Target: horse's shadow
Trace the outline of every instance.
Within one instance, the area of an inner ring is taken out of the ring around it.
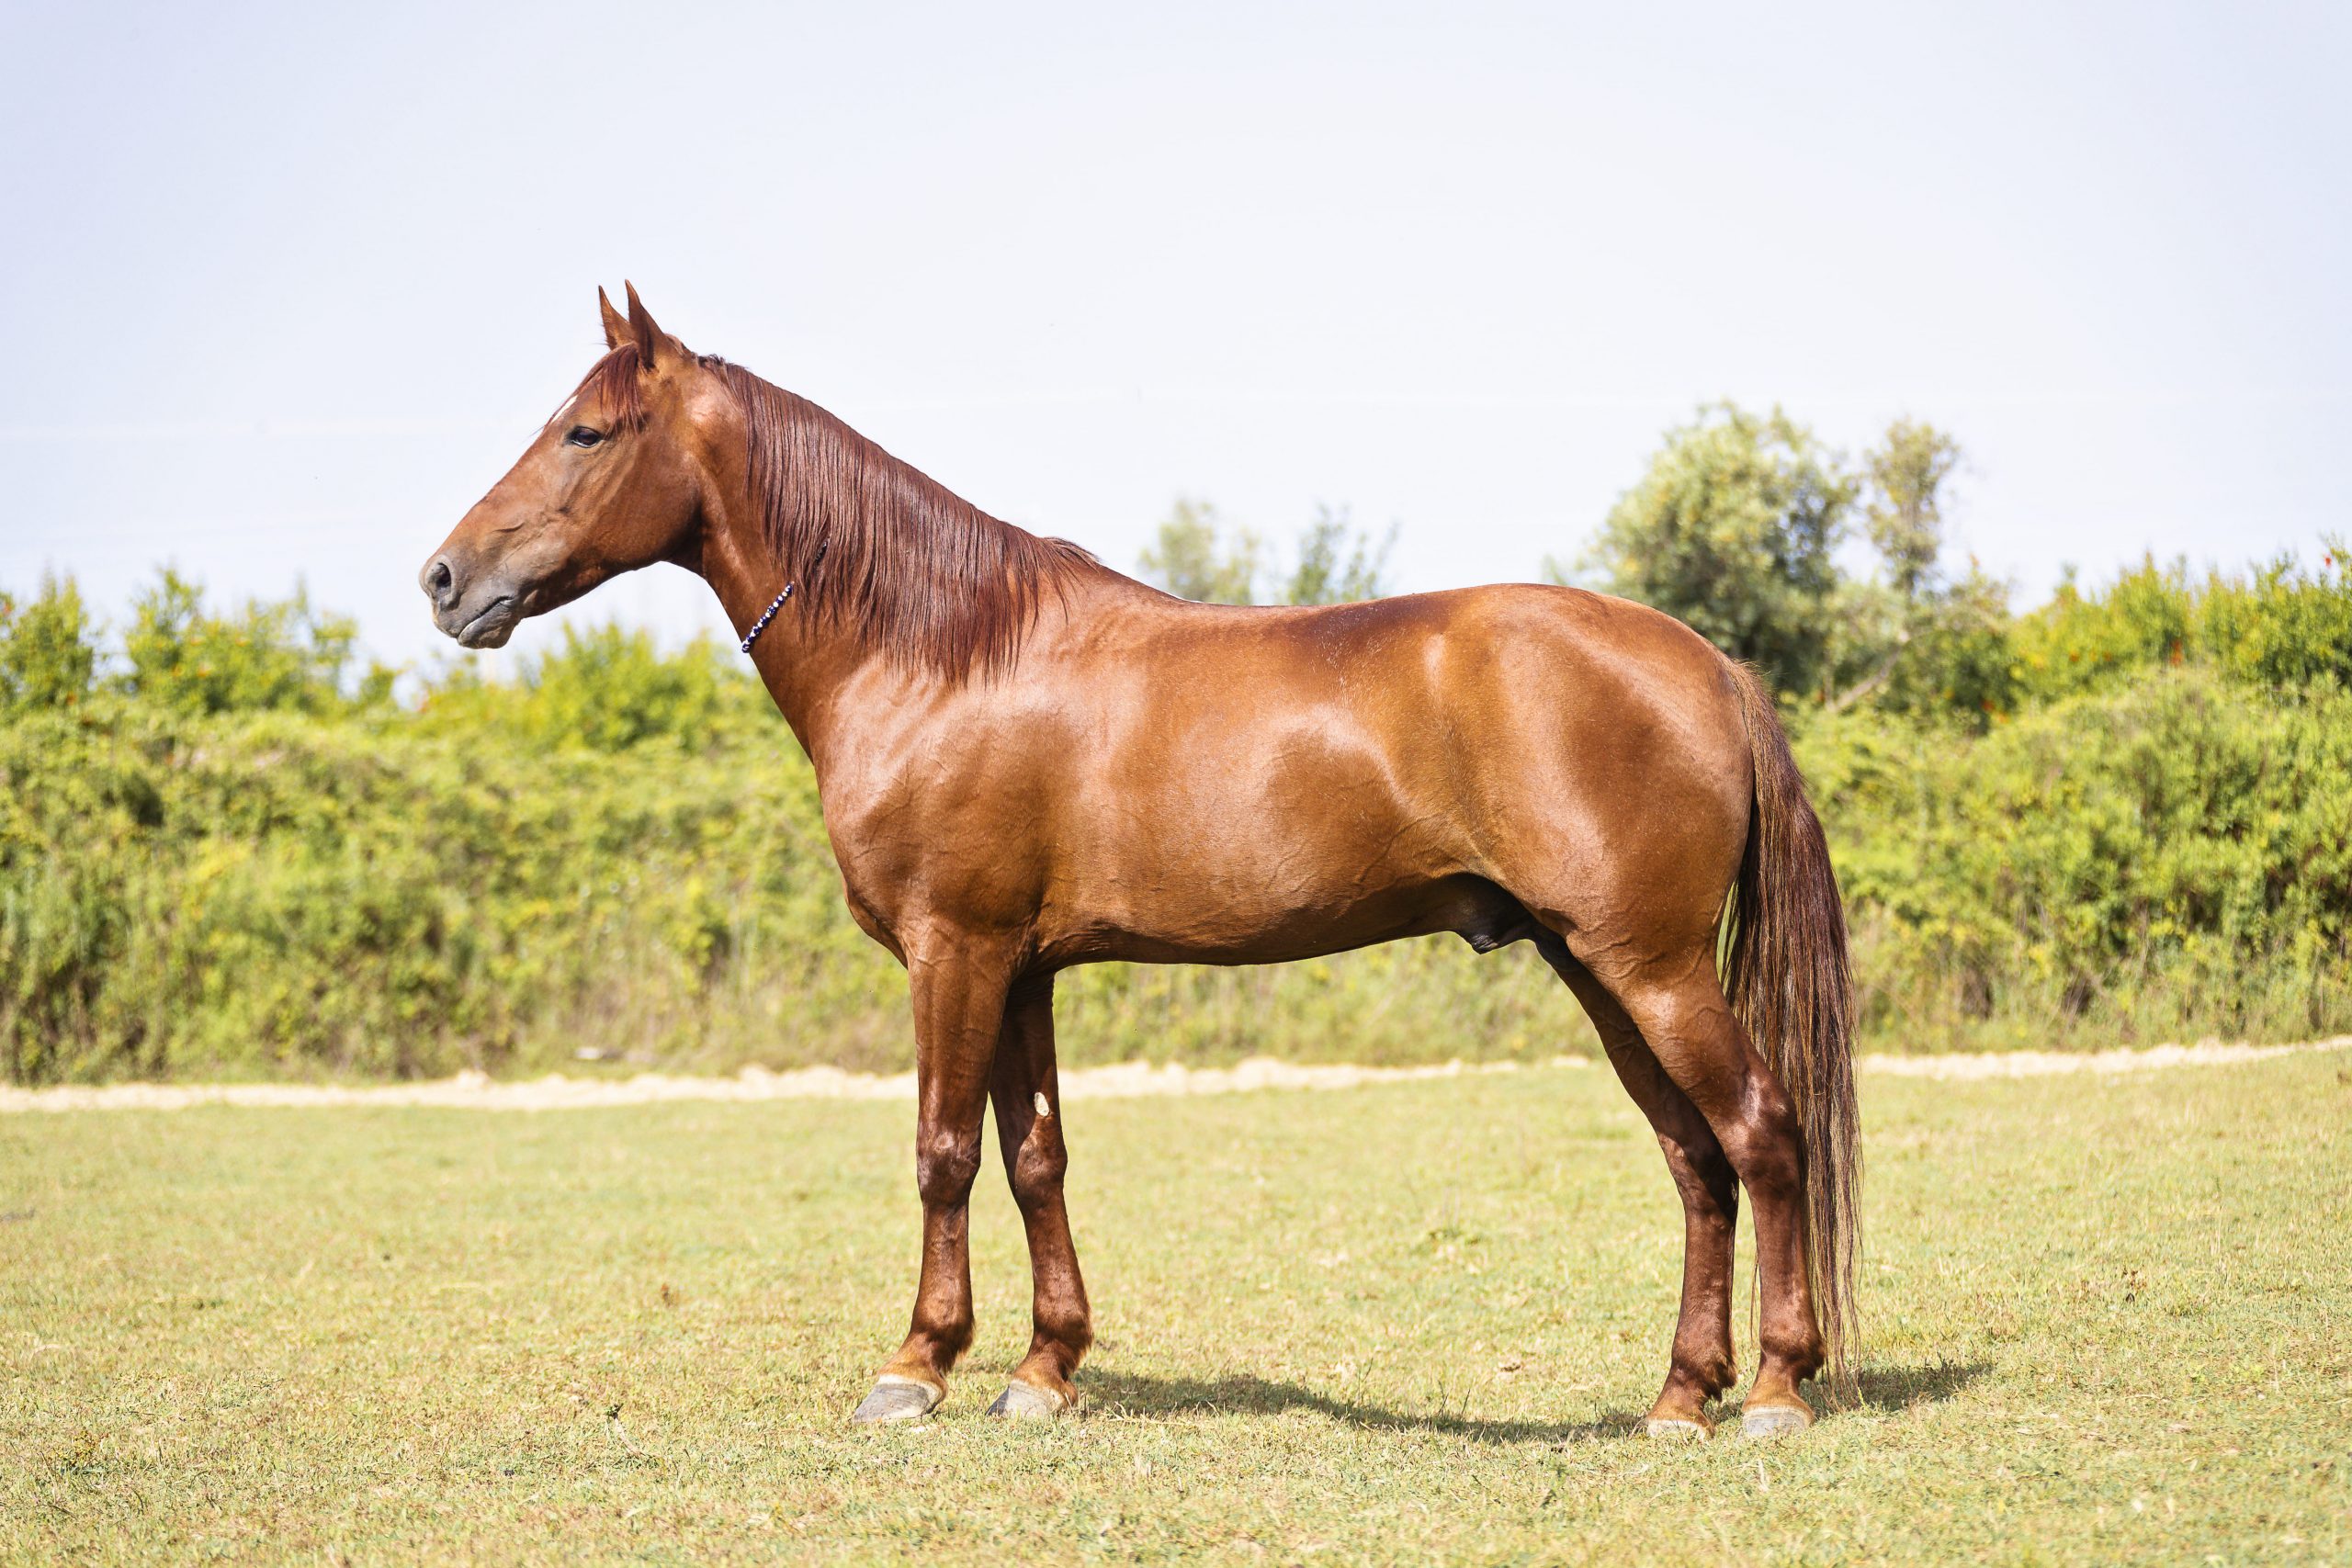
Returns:
[[[1991,1363],[1981,1360],[1959,1362],[1940,1360],[1926,1365],[1881,1365],[1861,1367],[1855,1379],[1856,1390],[1863,1405],[1884,1411],[1900,1411],[1945,1403],[1991,1371]]]
[[[1365,1429],[1432,1432],[1494,1443],[1555,1443],[1624,1435],[1638,1428],[1641,1412],[1612,1410],[1587,1422],[1559,1422],[1522,1419],[1485,1419],[1442,1412],[1411,1412],[1337,1397],[1298,1383],[1238,1373],[1212,1378],[1159,1375],[1091,1370],[1081,1380],[1088,1403],[1096,1409],[1140,1416],[1161,1416],[1190,1413],[1272,1415],[1304,1410]]]
[[[1489,1444],[1560,1444],[1633,1436],[1640,1430],[1645,1411],[1617,1407],[1586,1420],[1555,1421],[1524,1418],[1483,1418],[1444,1412],[1416,1412],[1334,1396],[1299,1383],[1238,1372],[1212,1378],[1121,1371],[1091,1368],[1083,1380],[1086,1400],[1096,1411],[1152,1418],[1191,1413],[1265,1415],[1306,1410],[1363,1429],[1430,1432]],[[1854,1390],[1864,1408],[1909,1409],[1951,1399],[1990,1371],[1989,1362],[1939,1362],[1924,1365],[1883,1365],[1861,1369]],[[1718,1418],[1736,1421],[1736,1406],[1725,1406]]]

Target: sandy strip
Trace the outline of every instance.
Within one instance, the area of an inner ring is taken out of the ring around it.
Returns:
[[[500,1081],[470,1069],[445,1081],[348,1087],[281,1084],[185,1085],[143,1083],[27,1089],[0,1086],[0,1111],[123,1109],[170,1110],[207,1104],[278,1107],[384,1105],[531,1111],[610,1107],[671,1100],[757,1101],[781,1100],[913,1100],[917,1089],[914,1074],[877,1075],[819,1066],[776,1072],[753,1065],[727,1078],[642,1073],[627,1078],[579,1078],[552,1074],[537,1079]],[[1222,1094],[1273,1089],[1324,1089],[1517,1071],[1517,1061],[1397,1067],[1297,1064],[1255,1057],[1228,1069],[1136,1063],[1071,1069],[1059,1076],[1064,1099],[1114,1099]],[[1559,1056],[1548,1065],[1577,1068],[1590,1065],[1585,1058]]]
[[[498,1081],[473,1071],[434,1082],[369,1086],[127,1084],[27,1089],[0,1086],[0,1112],[126,1109],[171,1110],[210,1104],[270,1107],[417,1106],[506,1111],[536,1111],[613,1107],[670,1100],[748,1101],[784,1100],[912,1100],[914,1075],[873,1075],[820,1066],[777,1073],[752,1065],[730,1078],[647,1074],[626,1078],[579,1078],[552,1075],[534,1080]],[[1396,1067],[1298,1064],[1257,1057],[1227,1069],[1136,1063],[1073,1069],[1060,1076],[1067,1099],[1114,1099],[1221,1094],[1267,1089],[1326,1089],[1520,1071],[1517,1061]],[[1859,1064],[1865,1072],[1951,1080],[1976,1080],[2089,1073],[2104,1075],[2183,1066],[2237,1064],[2302,1052],[2352,1049],[2352,1035],[2300,1044],[2261,1045],[2211,1042],[2077,1054],[2027,1052],[1980,1055],[1864,1055]],[[1558,1056],[1535,1067],[1580,1068],[1594,1065],[1585,1057]]]
[[[1863,1069],[1893,1076],[1926,1077],[1945,1080],[1976,1080],[2081,1074],[2108,1075],[2180,1066],[2238,1064],[2300,1053],[2352,1049],[2352,1034],[2303,1043],[2260,1045],[2208,1041],[2193,1044],[2163,1044],[2143,1050],[2120,1048],[2091,1053],[2015,1052],[1917,1055],[1872,1055],[1860,1058]]]
[[[914,1074],[876,1075],[820,1066],[776,1072],[753,1065],[727,1078],[642,1073],[627,1078],[579,1078],[552,1074],[537,1079],[500,1081],[470,1069],[449,1079],[418,1083],[345,1087],[279,1084],[184,1085],[143,1083],[27,1089],[0,1087],[0,1111],[122,1109],[170,1110],[205,1104],[283,1107],[386,1105],[531,1111],[611,1107],[672,1100],[859,1100],[912,1101],[917,1089]],[[1222,1094],[1271,1089],[1319,1089],[1517,1071],[1517,1062],[1387,1067],[1297,1064],[1256,1057],[1231,1068],[1200,1068],[1138,1062],[1068,1070],[1059,1077],[1064,1099],[1113,1099]],[[1584,1058],[1560,1056],[1551,1066],[1578,1067],[1589,1065]]]

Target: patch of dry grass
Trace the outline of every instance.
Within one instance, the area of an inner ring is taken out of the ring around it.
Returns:
[[[0,1120],[0,1553],[17,1560],[306,1559],[1052,1561],[1076,1559],[1874,1562],[2344,1561],[2352,1555],[2351,1063],[2333,1053],[2156,1074],[1975,1083],[1867,1080],[1867,1366],[1861,1404],[1788,1444],[1654,1447],[1625,1436],[1661,1375],[1679,1269],[1679,1216],[1654,1145],[1605,1071],[1479,1076],[1323,1092],[1073,1105],[1072,1204],[1102,1333],[1080,1419],[1006,1428],[978,1415],[1025,1344],[1027,1289],[1014,1215],[991,1171],[975,1218],[981,1337],[945,1412],[921,1431],[852,1432],[843,1418],[904,1324],[917,1234],[907,1108],[854,1101],[670,1104],[506,1118],[408,1107],[71,1113]]]

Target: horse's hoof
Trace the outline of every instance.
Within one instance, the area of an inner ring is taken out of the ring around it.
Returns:
[[[932,1413],[945,1398],[944,1391],[923,1381],[887,1372],[878,1377],[876,1385],[852,1414],[854,1423],[865,1425],[919,1420]]]
[[[1813,1424],[1814,1417],[1808,1409],[1775,1404],[1747,1408],[1743,1412],[1741,1425],[1743,1438],[1749,1439],[1773,1439],[1803,1431]]]
[[[1703,1441],[1711,1436],[1711,1427],[1702,1421],[1682,1418],[1653,1416],[1645,1419],[1644,1433],[1648,1438],[1673,1441]]]
[[[1013,1379],[986,1412],[990,1416],[1016,1419],[1051,1418],[1060,1414],[1069,1403],[1057,1393]]]

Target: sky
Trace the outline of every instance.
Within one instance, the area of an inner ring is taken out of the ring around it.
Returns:
[[[0,588],[68,572],[112,619],[166,561],[228,599],[306,587],[387,660],[509,660],[548,646],[548,628],[526,626],[504,655],[460,655],[432,629],[415,571],[601,350],[594,290],[633,279],[663,328],[813,399],[989,511],[1128,567],[1180,494],[1279,539],[1329,503],[1397,536],[1392,576],[1407,590],[1535,577],[1545,555],[1574,558],[1671,427],[1711,399],[1781,407],[1850,454],[1901,415],[1931,420],[1961,441],[1954,547],[2036,598],[2071,564],[2094,581],[2147,553],[2232,566],[2352,531],[2342,476],[2352,394],[2352,8],[2340,6],[50,6],[0,4],[0,318],[14,372],[0,379]],[[666,566],[606,585],[566,615],[653,626],[668,639],[726,627],[699,581]]]

